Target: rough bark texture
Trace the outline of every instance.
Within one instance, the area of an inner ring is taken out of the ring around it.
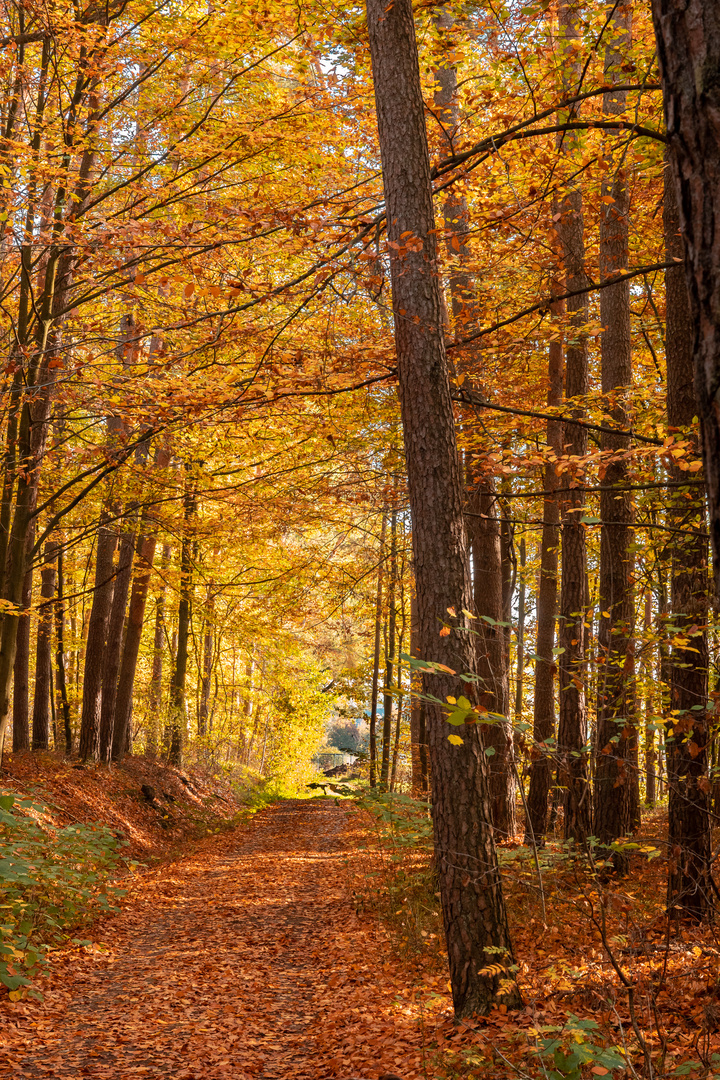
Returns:
[[[559,687],[558,774],[564,790],[564,828],[566,837],[582,841],[590,833],[591,799],[588,778],[587,754],[583,750],[587,742],[587,708],[585,682],[586,646],[586,552],[585,529],[581,521],[585,500],[581,487],[570,492],[565,501],[562,529],[562,560],[559,629]],[[585,329],[588,311],[588,296],[584,295],[567,299],[569,322],[567,330],[565,392],[570,412],[579,418],[584,414],[584,400],[588,390],[588,356]],[[583,204],[581,190],[570,188],[561,201],[558,231],[561,243],[567,292],[586,287]],[[580,73],[572,45],[579,40],[576,4],[564,2],[560,6],[560,47],[565,55],[566,90],[573,90]],[[565,453],[581,459],[587,452],[587,431],[579,426],[567,423],[564,434]],[[577,468],[564,474],[571,488],[574,481],[583,482],[583,470]]]
[[[689,295],[694,364],[695,408],[701,424],[704,463],[708,490],[710,529],[714,555],[715,593],[720,597],[720,6],[708,0],[651,0],[664,100],[669,158],[684,245],[685,274]]]
[[[44,564],[41,570],[41,604],[38,617],[34,697],[32,721],[32,750],[47,750],[49,746],[49,730],[52,677],[52,647],[53,601],[56,584],[56,571],[55,562],[57,554],[56,544],[47,544],[45,548]]]
[[[83,685],[83,699],[80,730],[79,753],[81,758],[96,760],[98,756],[105,641],[114,588],[114,573],[113,560],[117,542],[117,533],[104,525],[98,530],[95,584],[92,606],[88,628]]]
[[[559,526],[560,516],[558,495],[554,493],[558,485],[556,462],[562,452],[562,423],[552,420],[547,425],[548,456],[544,473],[544,507],[536,617],[537,622],[533,734],[525,836],[525,843],[534,841],[539,847],[544,844],[548,811],[548,799],[552,774],[552,755],[547,742],[555,735],[555,676],[557,669],[554,654],[557,604]],[[562,344],[554,339],[549,347],[547,404],[551,408],[560,408],[562,401],[563,367]],[[565,309],[556,305],[555,315],[561,314]]]
[[[118,680],[123,644],[123,632],[129,587],[131,578],[135,545],[135,532],[127,531],[121,536],[111,610],[108,619],[103,667],[103,674],[99,746],[99,759],[104,762],[109,762],[112,753],[116,711]]]
[[[463,673],[474,671],[475,649],[463,610],[472,602],[463,515],[463,490],[456,445],[443,330],[428,152],[411,1],[399,0],[389,7],[384,0],[368,0],[367,11],[390,247],[394,318],[403,429],[413,525],[413,554],[416,579],[419,640],[422,657]],[[511,960],[511,944],[491,828],[484,753],[476,726],[464,727],[460,747],[450,744],[443,709],[426,702],[432,769],[432,789],[436,863],[441,895],[455,1012],[459,1016],[487,1011],[499,997],[512,1005],[520,1002],[513,981],[489,971],[489,965]],[[425,689],[441,700],[460,691],[459,679],[440,673],[425,677]],[[439,635],[448,618],[448,606],[457,612],[452,633]]]
[[[633,509],[630,491],[603,490],[600,495],[601,532],[599,581],[598,684],[593,832],[604,845],[630,833],[636,814],[636,787],[632,761],[637,739],[634,717],[634,682],[633,637],[634,602]],[[629,427],[627,396],[632,380],[629,282],[625,281],[605,289],[600,293],[601,349],[601,376],[604,410],[614,428]],[[627,270],[629,263],[629,195],[623,158],[607,150],[609,174],[602,186],[602,196],[612,201],[602,203],[600,226],[600,280]],[[631,38],[632,8],[628,3],[615,8],[607,33],[609,41],[605,59],[605,78],[608,83],[623,81],[622,60]],[[628,438],[603,433],[600,446],[606,455],[603,485],[611,489],[628,487],[629,465],[623,455],[629,450]],[[603,114],[610,116],[624,114],[627,104],[627,91],[610,91],[603,95]],[[627,872],[627,856],[616,852],[615,865],[618,871]]]
[[[705,538],[705,508],[703,496],[695,487],[673,489],[667,517],[674,532],[670,534],[671,566],[671,623],[675,636],[667,662],[671,717],[666,733],[666,758],[669,810],[668,911],[700,919],[710,906],[710,840],[708,760],[708,647],[707,632],[708,598],[707,542]],[[697,411],[693,391],[692,316],[681,261],[677,268],[666,271],[666,346],[668,425],[698,443],[691,424]],[[666,171],[664,218],[666,252],[670,259],[682,260],[683,244],[674,187]],[[679,483],[685,474],[673,460],[669,467],[672,478]]]

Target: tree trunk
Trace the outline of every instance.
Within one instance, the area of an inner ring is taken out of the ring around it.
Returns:
[[[205,621],[203,639],[202,672],[200,699],[198,714],[198,737],[204,737],[207,733],[208,725],[213,659],[214,625],[214,596],[211,590],[211,585],[208,585],[205,609]]]
[[[150,686],[148,717],[148,731],[146,749],[148,756],[155,757],[159,749],[160,719],[162,704],[162,682],[165,633],[164,621],[165,617],[165,597],[166,585],[165,580],[171,557],[171,546],[165,542],[162,552],[160,568],[161,588],[156,600],[152,671]]]
[[[666,743],[669,814],[668,912],[700,919],[711,905],[710,866],[709,780],[707,776],[709,725],[706,707],[708,691],[708,580],[704,498],[697,487],[674,488],[668,507],[669,545],[672,559],[671,576],[672,649],[668,661],[671,721],[667,724]],[[668,429],[682,432],[698,450],[697,435],[693,428],[696,405],[693,393],[692,315],[680,260],[677,269],[666,270],[666,344]],[[664,218],[666,252],[669,258],[682,260],[683,244],[674,187],[666,171]],[[687,476],[672,459],[668,469],[677,483]]]
[[[609,457],[601,484],[608,489],[600,492],[601,535],[599,580],[598,685],[595,772],[594,835],[605,845],[630,833],[636,815],[635,782],[632,760],[637,741],[634,713],[634,678],[633,643],[634,597],[633,512],[631,492],[624,490],[630,482],[628,460],[621,456],[630,448],[627,437],[603,433],[600,447]],[[612,426],[625,429],[629,426],[627,399],[632,380],[629,282],[624,281],[603,290],[600,295],[601,347],[601,376],[604,410]],[[617,160],[608,152],[607,157],[612,174],[602,185],[603,201],[600,224],[600,277],[602,281],[629,268],[629,196],[623,159]],[[607,33],[611,39],[605,55],[605,83],[622,81],[622,63],[631,40],[632,8],[628,3],[615,9]],[[627,104],[627,91],[607,91],[603,97],[603,113],[609,116],[624,114]],[[628,857],[616,851],[613,862],[618,872],[628,872]]]
[[[533,726],[529,790],[527,801],[528,820],[525,831],[525,842],[544,847],[548,808],[548,802],[554,756],[548,744],[555,734],[555,674],[557,670],[554,653],[557,606],[559,524],[560,517],[558,496],[555,492],[558,485],[556,462],[562,452],[562,423],[550,419],[547,424],[548,457],[544,468],[544,507],[536,617],[537,623]],[[563,366],[562,344],[554,338],[549,345],[547,402],[550,409],[559,408],[562,400]],[[560,303],[552,307],[555,315],[561,315],[565,308]]]
[[[429,163],[411,0],[397,0],[389,8],[384,0],[368,0],[367,15],[391,256],[392,291],[402,419],[412,518],[420,650],[423,659],[440,662],[452,671],[474,672],[475,652],[466,614],[472,600],[463,513],[463,489],[458,459],[443,331]],[[455,1012],[458,1017],[486,1011],[499,999],[510,1005],[520,1004],[520,995],[506,970],[495,974],[489,965],[512,963],[511,944],[491,828],[484,753],[476,725],[464,727],[462,746],[451,745],[443,708],[426,701],[432,766],[433,812],[436,863],[440,887]],[[455,677],[437,672],[425,678],[424,689],[441,701],[465,688]],[[448,621],[448,607],[457,613],[451,633],[441,635]]]
[[[190,466],[186,466],[187,472],[184,499],[184,514],[180,574],[180,596],[178,614],[178,633],[176,659],[170,686],[170,736],[169,759],[176,767],[181,764],[183,747],[186,736],[187,719],[186,712],[186,683],[189,636],[192,613],[193,551],[194,520],[197,510],[197,490],[195,478],[190,475]]]
[[[135,543],[135,531],[125,531],[120,541],[118,561],[115,578],[112,603],[107,626],[105,651],[103,661],[103,672],[99,745],[99,757],[102,762],[109,762],[112,755],[114,740],[118,678],[123,648],[123,632],[125,620],[128,594],[132,571]]]
[[[30,749],[29,698],[29,684],[30,680],[29,669],[33,575],[33,565],[29,556],[23,584],[21,603],[22,614],[18,622],[16,648],[13,669],[13,752]],[[27,543],[28,552],[32,547],[35,529],[31,528]]]
[[[66,754],[71,755],[73,747],[73,736],[71,722],[70,704],[68,699],[65,660],[65,605],[64,600],[65,590],[64,553],[62,542],[58,545],[57,568],[57,594],[55,606],[56,674],[56,682],[60,705],[62,709],[63,724]]]
[[[377,711],[379,688],[380,647],[381,638],[382,618],[383,585],[385,552],[385,540],[387,524],[387,517],[385,509],[383,509],[380,540],[380,554],[378,568],[374,637],[374,652],[369,731],[369,754],[370,758],[369,767],[369,780],[371,788],[376,787],[377,757]]]
[[[83,683],[83,699],[80,730],[79,755],[84,760],[98,760],[103,677],[103,664],[107,626],[110,614],[115,583],[113,561],[117,540],[116,531],[102,524],[98,530],[95,581],[95,586],[88,630]]]
[[[500,837],[505,838],[515,832],[515,785],[512,758],[513,751],[511,726],[508,722],[509,704],[504,620],[503,571],[500,524],[497,514],[497,498],[492,481],[479,477],[473,478],[475,490],[472,496],[470,523],[474,587],[474,609],[478,618],[476,624],[476,666],[480,707],[492,715],[491,722],[482,725],[481,732],[488,763],[487,768],[492,824]]]
[[[141,537],[138,544],[137,567],[134,576],[128,612],[126,634],[118,679],[112,747],[112,760],[118,762],[122,760],[130,743],[130,734],[135,676],[141,640],[147,596],[156,546],[156,539],[154,535]]]
[[[586,644],[586,555],[585,528],[581,521],[585,500],[582,486],[572,489],[565,500],[562,527],[562,561],[559,630],[559,691],[558,770],[564,793],[564,836],[582,842],[589,833],[592,807],[588,780],[587,741],[587,709],[585,684]],[[586,328],[589,298],[585,294],[567,299],[568,326],[567,331],[565,393],[571,415],[582,419],[589,384]],[[561,201],[558,232],[562,246],[566,291],[586,288],[583,203],[580,188],[569,188]],[[580,39],[575,3],[562,0],[559,10],[560,26],[566,37],[562,38],[564,91],[572,92],[580,75],[579,64],[573,47]],[[564,435],[565,452],[573,458],[583,459],[587,452],[587,430],[575,424],[566,424]],[[564,474],[570,488],[575,481],[582,485],[584,470],[581,466]],[[566,137],[563,145],[567,153],[572,141]],[[569,120],[575,117],[577,108],[573,106]]]
[[[53,601],[55,593],[57,545],[49,542],[45,547],[44,564],[41,570],[41,604],[39,612],[37,633],[35,681],[32,723],[32,750],[47,750],[49,746],[49,727],[52,686],[52,643]]]
[[[689,323],[694,361],[695,410],[700,420],[705,471],[708,488],[710,531],[714,556],[715,594],[720,597],[720,295],[720,131],[718,116],[720,109],[720,7],[706,0],[651,0],[664,100],[670,170],[673,179],[679,225],[684,241],[685,277],[689,294]]]
[[[411,767],[412,771],[411,792],[415,798],[426,798],[429,790],[428,751],[425,718],[425,704],[422,698],[422,676],[416,671],[410,670],[410,721],[411,743]],[[411,599],[410,654],[414,657],[420,657],[415,584],[413,575]]]
[[[390,521],[390,560],[387,599],[388,610],[385,649],[385,675],[383,705],[383,739],[380,778],[380,788],[385,792],[388,788],[391,751],[393,708],[393,686],[395,655],[396,621],[397,550],[397,509],[393,503]]]

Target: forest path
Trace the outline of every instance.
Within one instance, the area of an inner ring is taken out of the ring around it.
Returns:
[[[330,800],[286,800],[258,813],[250,825],[228,835],[222,851],[202,851],[143,877],[121,914],[107,922],[95,936],[109,952],[77,954],[57,965],[43,987],[44,1003],[4,1006],[0,1076],[104,1080],[156,1077],[189,1080],[320,1080],[331,1077],[377,1077],[392,1070],[408,1080],[418,1075],[417,1026],[393,1005],[393,985],[379,987],[372,973],[384,950],[364,924],[357,922],[349,896],[343,832],[349,813]]]

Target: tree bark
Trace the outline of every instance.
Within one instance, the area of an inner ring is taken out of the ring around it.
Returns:
[[[108,619],[103,667],[99,745],[99,760],[107,763],[111,759],[114,740],[118,678],[123,648],[123,633],[129,588],[132,572],[135,543],[135,532],[131,530],[124,532],[120,540],[112,603]]]
[[[586,660],[586,553],[585,528],[581,521],[585,500],[582,487],[571,489],[565,501],[562,528],[562,559],[559,625],[559,718],[557,747],[559,776],[564,792],[564,836],[582,843],[589,833],[592,807],[588,776],[587,745]],[[585,294],[567,299],[568,326],[567,330],[565,395],[572,417],[583,418],[589,385],[586,327],[589,297]],[[566,292],[586,288],[583,202],[580,188],[569,188],[561,201],[558,231],[563,254]],[[576,3],[562,0],[559,11],[563,60],[564,90],[572,91],[580,74],[576,53],[573,47],[580,37]],[[587,453],[587,429],[574,424],[567,424],[564,435],[564,451],[573,458],[582,459]],[[565,473],[571,488],[574,481],[582,482],[583,468]],[[574,105],[568,118],[574,118],[578,107]],[[569,150],[570,140],[565,138],[564,149]]]
[[[64,556],[62,540],[58,545],[57,568],[57,594],[55,606],[56,674],[56,682],[60,705],[62,709],[63,724],[66,754],[71,755],[73,747],[73,738],[70,707],[67,690],[65,658],[65,604],[64,599],[65,591]]]
[[[720,7],[706,0],[651,0],[664,100],[670,169],[674,187],[680,231],[684,239],[685,278],[688,290],[694,375],[695,409],[700,421],[705,473],[708,489],[710,535],[713,545],[715,592],[720,598],[720,285],[720,78]]]
[[[152,535],[141,537],[138,544],[137,567],[134,576],[128,612],[126,634],[117,685],[112,750],[112,760],[118,762],[122,760],[129,746],[135,676],[141,640],[147,596],[156,546],[156,537]]]
[[[157,755],[160,739],[160,720],[162,705],[162,684],[165,629],[164,623],[165,615],[165,599],[166,585],[165,578],[170,564],[171,548],[169,544],[165,543],[162,550],[160,569],[161,586],[156,601],[152,669],[150,685],[148,716],[148,731],[146,749],[148,756],[153,757]]]
[[[32,750],[47,750],[49,746],[49,728],[52,685],[52,646],[53,602],[55,593],[57,545],[53,543],[45,544],[44,564],[41,570],[41,603],[38,620],[36,651],[35,683],[32,722]]]
[[[105,641],[115,582],[113,562],[117,541],[116,531],[101,524],[98,534],[94,593],[88,629],[83,684],[83,699],[80,730],[79,755],[84,760],[97,760],[99,751],[99,741]]]
[[[32,563],[29,559],[23,583],[21,601],[21,616],[18,623],[15,655],[13,669],[13,752],[30,749],[29,696],[29,685],[30,681],[29,666],[31,631],[31,609],[32,605],[33,571]],[[35,529],[31,529],[27,543],[28,548],[32,548]]]
[[[704,498],[695,486],[674,489],[668,508],[671,561],[671,653],[667,660],[671,718],[666,727],[666,757],[669,810],[668,912],[700,920],[711,905],[708,754],[709,724],[706,708],[708,692],[708,580]],[[693,320],[682,264],[683,241],[674,188],[666,169],[664,220],[666,252],[670,259],[678,259],[678,268],[666,271],[666,347],[668,430],[680,431],[699,451],[697,435],[692,423],[697,411],[693,391]],[[686,475],[673,458],[668,466],[672,479],[680,484]]]
[[[497,513],[497,498],[492,481],[478,476],[471,499],[470,531],[472,547],[474,610],[478,618],[476,624],[476,671],[478,678],[479,706],[494,716],[489,723],[482,725],[482,739],[488,761],[487,768],[492,824],[503,839],[515,832],[515,784],[512,763],[512,731],[507,719],[510,705],[507,672],[504,619],[503,570],[500,524]]]
[[[368,0],[367,15],[388,226],[399,387],[412,519],[420,650],[422,657],[463,673],[474,672],[475,649],[464,610],[472,603],[463,514],[463,488],[458,459],[443,330],[429,161],[411,0]],[[433,817],[436,855],[455,1011],[458,1017],[486,1011],[499,999],[512,1006],[521,1002],[510,973],[495,974],[489,965],[511,962],[512,951],[490,820],[485,758],[477,726],[465,726],[460,747],[449,743],[444,708],[426,701],[432,766]],[[463,684],[453,676],[439,672],[425,677],[424,688],[440,700],[458,693]],[[456,612],[451,633],[440,634],[448,622],[448,607]]]
[[[528,820],[525,831],[525,842],[544,847],[548,809],[548,803],[554,755],[548,743],[555,735],[555,676],[557,669],[554,653],[557,605],[559,525],[560,514],[558,497],[555,493],[558,483],[556,462],[562,453],[562,423],[549,419],[547,426],[548,455],[544,471],[544,507],[536,617],[536,652],[533,721],[533,744],[531,752],[530,778],[527,805]],[[550,409],[559,408],[562,402],[563,356],[561,341],[555,338],[549,345],[547,402]],[[555,316],[563,314],[564,306],[557,304],[553,306]]]
[[[180,582],[180,596],[178,614],[178,642],[174,668],[170,686],[170,735],[169,758],[172,764],[180,766],[187,727],[186,704],[186,684],[189,636],[192,612],[193,564],[193,543],[194,521],[197,510],[197,490],[195,477],[190,474],[189,464],[186,471],[183,530],[181,549]]]
[[[205,618],[203,640],[202,667],[202,675],[198,716],[198,736],[203,737],[207,734],[210,702],[210,697],[213,661],[214,625],[214,606],[215,600],[211,585],[208,585],[205,607]]]
[[[633,510],[630,491],[603,490],[600,494],[601,531],[599,580],[598,687],[595,769],[594,835],[605,845],[629,834],[636,816],[635,782],[632,761],[637,742],[634,712],[634,675],[633,642],[634,601]],[[627,399],[632,379],[629,281],[607,287],[600,293],[601,349],[601,377],[604,411],[613,427],[626,428],[630,425]],[[612,172],[601,188],[603,199],[600,223],[600,277],[602,281],[629,269],[629,198],[624,161],[607,152],[606,159]],[[628,3],[614,9],[607,32],[610,39],[605,58],[605,82],[622,82],[622,61],[631,41],[632,7]],[[628,437],[603,433],[600,446],[605,455],[603,486],[625,489],[629,484]],[[603,114],[610,116],[623,114],[627,106],[627,91],[607,91],[603,96]],[[617,872],[628,872],[628,856],[616,851],[613,861]]]
[[[395,660],[396,616],[397,554],[397,509],[393,502],[390,519],[390,537],[389,570],[387,597],[387,616],[385,650],[385,674],[383,704],[383,738],[380,777],[380,788],[384,791],[388,790],[391,751],[393,708],[393,683]]]
[[[374,651],[370,717],[369,726],[369,780],[371,788],[375,788],[377,781],[377,710],[379,690],[380,650],[381,639],[382,619],[383,584],[385,555],[385,541],[387,525],[387,512],[383,508],[380,541],[380,551],[378,567],[374,638]]]

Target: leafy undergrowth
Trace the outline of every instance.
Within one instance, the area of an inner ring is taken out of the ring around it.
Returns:
[[[434,1079],[509,1076],[570,1080],[594,1076],[693,1077],[720,1076],[720,944],[715,926],[669,928],[664,913],[666,863],[662,857],[648,858],[648,852],[633,854],[630,876],[620,880],[599,877],[581,858],[570,858],[560,843],[550,844],[541,857],[542,890],[530,850],[512,841],[500,846],[500,859],[525,1010],[508,1014],[503,1005],[489,1016],[457,1024],[453,1021],[438,895],[431,869],[430,821],[425,805],[403,796],[365,797],[360,801],[362,870],[354,885],[358,907],[372,912],[389,931],[394,959],[413,988],[423,1034],[428,1076]],[[645,819],[640,847],[661,850],[664,825],[661,811]]]

